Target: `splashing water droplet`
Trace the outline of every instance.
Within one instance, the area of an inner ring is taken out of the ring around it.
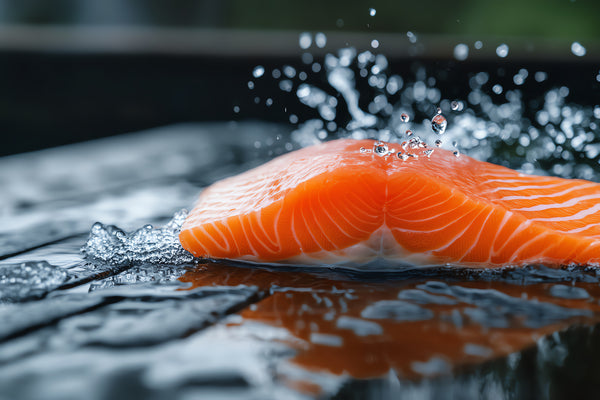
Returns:
[[[457,150],[456,149],[453,153],[454,156],[458,158],[459,156],[460,158],[460,152]]]
[[[437,147],[440,147],[442,145],[442,141],[440,139],[436,139],[438,140],[434,140],[436,141],[434,142]]]
[[[256,78],[262,77],[264,74],[265,70],[263,66],[258,65],[258,66],[255,67],[252,74]]]
[[[583,46],[578,42],[573,42],[571,46],[571,52],[576,56],[581,57],[585,55],[586,55],[586,48]]]
[[[372,8],[370,8],[369,11],[369,15],[372,17],[376,15],[376,9]]]
[[[381,142],[376,142],[373,149],[374,153],[380,156],[384,156],[389,154],[388,147],[385,143]]]
[[[434,149],[429,149],[424,151],[424,155],[429,158],[434,151]]]
[[[367,149],[363,147],[360,148],[360,153],[366,153],[367,151]]]
[[[401,121],[405,123],[408,123],[410,120],[410,118],[408,114],[404,113],[402,113],[400,117]]]
[[[441,107],[438,106],[436,109],[436,114],[439,115],[443,112],[442,111]]]
[[[318,48],[323,48],[326,46],[327,42],[327,38],[325,34],[321,32],[320,32],[315,35],[315,43]]]
[[[307,32],[304,32],[300,34],[299,39],[299,46],[303,49],[307,49],[310,47],[312,43],[312,39],[311,34]]]
[[[500,94],[503,92],[503,87],[499,84],[495,84],[492,88],[492,90],[494,93],[499,95]]]
[[[509,46],[505,44],[500,44],[496,49],[496,53],[499,57],[503,58],[507,57],[509,50]]]
[[[414,44],[415,43],[417,42],[417,37],[413,32],[409,31],[406,34],[410,42]]]
[[[432,120],[431,125],[432,123],[432,129],[435,133],[440,135],[444,133],[446,129],[447,125],[447,121],[445,117],[441,114],[437,114]]]
[[[451,105],[451,109],[454,111],[458,111],[460,107],[460,105],[458,101],[452,101]]]
[[[455,46],[454,51],[454,56],[457,60],[462,61],[466,60],[468,58],[469,50],[469,46],[463,43],[460,43]]]

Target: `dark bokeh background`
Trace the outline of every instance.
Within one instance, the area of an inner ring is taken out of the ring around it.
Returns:
[[[600,37],[600,2],[593,0],[531,0],[379,1],[305,0],[301,1],[189,0],[0,0],[0,130],[2,137],[1,156],[178,122],[246,119],[250,118],[287,123],[290,112],[298,115],[301,120],[310,116],[312,111],[295,101],[292,94],[281,92],[268,72],[252,91],[247,86],[253,66],[261,64],[269,71],[287,64],[309,72],[311,67],[301,62],[297,36],[301,31],[326,32],[329,40],[326,49],[312,49],[318,62],[324,54],[346,44],[366,48],[372,38],[382,38],[380,50],[390,58],[392,71],[411,81],[416,66],[424,66],[436,79],[444,97],[464,97],[469,89],[467,83],[470,73],[485,70],[499,79],[512,76],[519,68],[548,71],[550,79],[544,85],[523,89],[533,99],[542,89],[567,84],[571,90],[570,101],[593,105],[597,88],[598,54],[595,47]],[[457,43],[470,44],[469,59],[461,62],[453,59],[452,50]],[[507,59],[498,59],[494,50],[499,43],[509,43],[511,50]],[[586,57],[576,57],[569,49],[574,40],[587,47]],[[323,76],[309,74],[309,81],[326,88]],[[413,31],[419,39],[415,45],[407,39],[406,31]],[[472,48],[477,39],[485,45],[479,53]],[[273,107],[264,106],[264,99],[273,97]],[[368,16],[371,7],[377,10],[375,17]],[[240,107],[240,113],[232,112],[235,105]]]

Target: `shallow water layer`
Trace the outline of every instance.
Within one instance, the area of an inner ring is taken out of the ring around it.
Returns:
[[[142,136],[147,147],[163,148],[166,139],[196,144],[196,152],[186,157],[181,149],[178,172],[171,171],[165,181],[161,164],[146,173],[158,178],[139,177],[135,168],[125,168],[128,199],[147,199],[145,210],[135,201],[114,202],[123,188],[111,186],[104,165],[87,172],[98,178],[76,193],[63,195],[32,182],[32,197],[40,200],[20,210],[17,199],[4,205],[13,209],[0,237],[0,311],[0,393],[7,398],[37,399],[84,398],[89,394],[99,399],[156,398],[160,399],[213,398],[379,398],[383,397],[466,398],[495,397],[548,398],[550,393],[567,394],[573,385],[590,394],[595,393],[595,377],[600,370],[600,349],[597,329],[600,295],[599,277],[595,269],[551,269],[540,266],[489,271],[458,270],[450,267],[382,273],[330,268],[304,269],[193,262],[170,257],[178,252],[161,252],[177,230],[167,221],[179,209],[190,206],[199,191],[214,180],[247,168],[250,162],[269,157],[267,153],[237,153],[236,148],[253,148],[252,143],[269,139],[267,131],[289,138],[284,128],[261,124],[201,125],[181,131],[181,126]],[[123,227],[125,231],[96,224],[95,244],[119,246],[121,252],[80,253],[94,220],[89,216],[90,209],[103,210],[101,221]],[[50,220],[55,228],[39,243],[8,241],[12,237],[32,237]],[[36,155],[52,166],[72,151],[66,148]],[[125,250],[138,239],[157,242],[156,252],[137,246],[138,253]],[[171,186],[181,188],[179,199],[152,190]],[[128,146],[127,138],[120,138],[103,146]],[[88,158],[104,148],[97,144],[88,148]],[[4,169],[0,159],[0,173],[18,174],[20,169]],[[209,159],[215,147],[221,151],[222,159]],[[90,193],[104,193],[90,207]],[[75,164],[71,181],[82,182]],[[245,132],[247,143],[240,146],[238,132]],[[148,222],[154,227],[135,231]]]

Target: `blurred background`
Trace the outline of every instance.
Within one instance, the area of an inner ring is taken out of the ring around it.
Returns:
[[[535,89],[532,96],[554,86],[569,85],[571,100],[584,104],[594,104],[600,55],[598,50],[600,1],[594,0],[526,0],[383,1],[305,0],[299,1],[243,0],[0,0],[0,133],[2,137],[1,156],[179,122],[254,119],[287,123],[292,112],[302,121],[315,111],[300,104],[291,93],[279,90],[276,79],[266,80],[250,89],[248,83],[255,65],[263,65],[268,72],[286,65],[310,72],[312,61],[319,62],[325,54],[346,46],[373,50],[373,39],[379,40],[377,50],[389,57],[391,70],[409,80],[418,65],[435,76],[445,98],[466,96],[469,77],[481,70],[502,71],[508,77],[523,67],[549,72],[550,80]],[[300,48],[298,37],[303,32],[323,32],[327,38],[326,45]],[[499,57],[497,47],[506,43],[510,49],[506,57]],[[467,45],[468,54],[456,55],[457,44]],[[317,84],[326,78],[314,73],[307,78]],[[264,98],[272,98],[273,104],[266,107]],[[311,62],[307,62],[305,53],[311,53]]]

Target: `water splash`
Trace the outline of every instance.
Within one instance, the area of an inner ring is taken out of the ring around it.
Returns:
[[[117,266],[144,264],[142,263],[175,265],[193,262],[194,257],[181,246],[178,236],[180,229],[188,214],[187,210],[181,210],[176,213],[171,221],[161,228],[155,228],[151,225],[147,225],[135,231],[127,233],[115,226],[102,224],[98,222],[93,225],[87,241],[81,250],[87,259]]]
[[[38,297],[60,286],[67,278],[67,274],[65,270],[59,267],[54,266],[44,261],[26,262],[19,264],[12,264],[0,265],[0,301],[18,301]]]

